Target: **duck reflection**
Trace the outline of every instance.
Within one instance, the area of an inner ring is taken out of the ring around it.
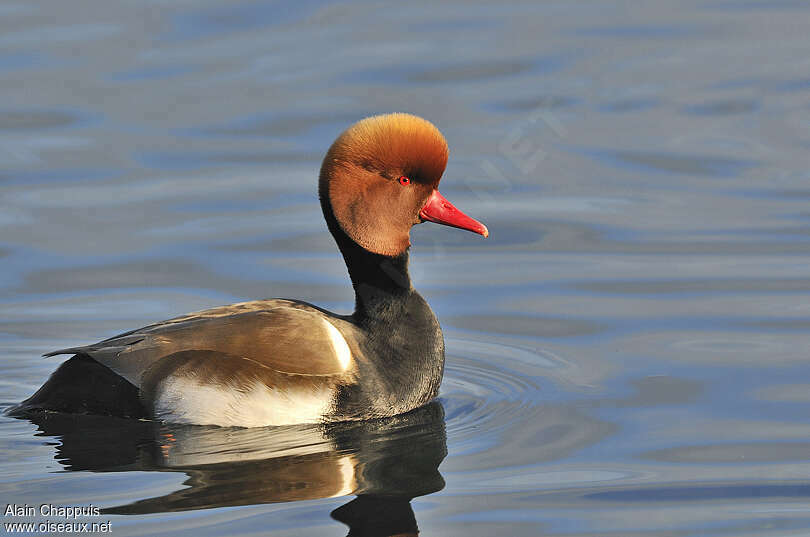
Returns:
[[[246,429],[163,424],[97,416],[81,416],[50,413],[27,417],[38,425],[42,435],[59,437],[56,459],[70,470],[112,471],[166,471],[187,473],[186,488],[165,495],[107,509],[112,514],[141,514],[266,503],[285,502],[352,495],[358,497],[333,511],[332,517],[350,527],[349,536],[417,535],[418,531],[410,499],[442,490],[444,481],[437,468],[447,454],[444,411],[440,402],[436,401],[409,413],[385,419],[314,426],[298,426]]]

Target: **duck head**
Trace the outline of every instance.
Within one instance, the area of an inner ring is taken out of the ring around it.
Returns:
[[[448,147],[444,137],[434,125],[419,117],[402,113],[394,113],[366,118],[352,125],[337,138],[325,156],[320,173],[319,194],[326,219],[333,234],[337,233],[335,225],[353,241],[368,251],[385,256],[397,256],[405,252],[410,245],[409,233],[413,225],[426,221],[452,226],[488,236],[488,230],[483,224],[469,217],[456,208],[438,192],[438,185],[447,163]]]

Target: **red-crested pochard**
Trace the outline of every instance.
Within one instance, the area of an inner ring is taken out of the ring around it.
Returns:
[[[436,190],[449,157],[446,141],[434,124],[413,115],[398,113],[365,118],[351,126],[336,139],[324,158],[320,172],[319,195],[325,220],[344,258],[355,292],[355,312],[350,315],[334,314],[302,301],[283,299],[269,299],[224,306],[190,314],[134,330],[91,345],[58,350],[45,355],[73,354],[32,397],[20,404],[16,411],[43,410],[111,414],[181,423],[248,427],[365,419],[398,415],[427,403],[437,395],[444,369],[444,341],[438,320],[425,300],[413,289],[408,271],[409,233],[413,225],[427,220],[489,236],[486,227],[457,209]]]

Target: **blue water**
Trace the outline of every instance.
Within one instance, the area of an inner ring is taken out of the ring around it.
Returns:
[[[447,341],[447,371],[438,403],[413,415],[355,426],[237,430],[54,416],[37,423],[0,416],[0,505],[91,505],[110,510],[81,522],[111,522],[112,535],[315,535],[376,534],[477,535],[797,536],[810,534],[810,159],[810,5],[803,1],[434,3],[316,2],[10,2],[0,7],[0,406],[5,408],[29,396],[60,363],[38,357],[53,349],[94,342],[127,329],[214,305],[274,296],[300,298],[343,313],[354,303],[343,263],[322,221],[315,188],[320,159],[337,133],[360,117],[401,110],[427,117],[446,134],[452,153],[441,191],[459,207],[489,226],[490,239],[433,225],[417,226],[412,235],[412,277],[442,322]],[[3,523],[50,518],[4,516]]]

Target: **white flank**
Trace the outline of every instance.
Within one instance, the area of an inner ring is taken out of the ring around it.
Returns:
[[[352,358],[351,351],[345,339],[337,328],[324,318],[322,318],[326,326],[327,332],[330,338],[330,342],[333,350],[341,367],[344,371],[349,367]]]
[[[286,391],[274,389],[258,382],[249,389],[241,391],[227,385],[202,384],[193,379],[171,377],[162,382],[155,399],[155,417],[168,422],[178,423],[243,427],[256,427],[318,422],[330,411],[333,400],[333,391],[327,387]]]

